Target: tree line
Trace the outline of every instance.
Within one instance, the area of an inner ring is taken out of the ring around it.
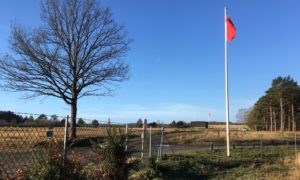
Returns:
[[[249,127],[254,128],[259,130],[278,131],[295,131],[299,127],[300,119],[299,109],[300,107],[300,88],[296,81],[289,76],[284,77],[280,76],[272,80],[271,88],[266,90],[265,94],[258,99],[254,106],[248,109],[241,109],[238,116],[244,113],[246,123]]]
[[[164,124],[157,122],[153,122],[147,123],[148,128],[149,127],[151,126],[152,128],[161,127],[166,126],[164,127],[180,128],[187,128],[191,127],[190,123],[189,123],[182,121],[181,120],[176,122],[174,119],[170,124]],[[140,119],[138,119],[135,126],[140,128],[143,127],[143,121],[140,117]]]
[[[13,112],[9,111],[0,111],[0,126],[46,126],[53,127],[64,126],[65,124],[65,118],[63,118],[59,119],[59,116],[55,115],[48,116],[44,114],[40,114],[39,116],[35,118],[32,116],[24,116],[18,115]],[[97,127],[100,125],[97,119],[94,120],[89,123],[85,122],[81,117],[77,121],[77,126],[90,126]]]

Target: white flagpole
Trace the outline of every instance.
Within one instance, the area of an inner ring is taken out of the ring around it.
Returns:
[[[225,11],[225,16],[224,21],[225,19],[225,87],[226,105],[226,130],[227,148],[227,155],[229,158],[230,154],[230,146],[229,129],[229,101],[228,84],[228,58],[227,41],[227,22],[226,24],[227,10],[225,6],[224,13]]]

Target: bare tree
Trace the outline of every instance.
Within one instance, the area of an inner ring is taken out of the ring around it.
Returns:
[[[17,24],[12,25],[10,44],[15,55],[10,55],[0,60],[0,75],[4,81],[2,81],[2,86],[7,90],[27,92],[25,98],[30,98],[40,96],[52,96],[62,99],[71,106],[71,138],[76,137],[76,126],[77,104],[78,99],[87,96],[101,96],[110,95],[114,87],[120,82],[128,78],[128,65],[120,59],[126,55],[130,41],[123,27],[115,22],[112,18],[111,10],[106,7],[102,7],[93,0],[46,0],[41,4],[42,10],[41,18],[44,24],[38,28],[25,28]]]
[[[245,123],[247,118],[247,117],[252,110],[254,108],[252,107],[248,108],[243,108],[239,109],[236,115],[237,122],[240,123]]]

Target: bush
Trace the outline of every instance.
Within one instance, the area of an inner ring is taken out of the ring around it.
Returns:
[[[95,165],[91,165],[86,167],[84,171],[85,171],[88,177],[92,179],[94,178],[99,179],[109,179],[114,180],[127,179],[128,170],[128,166],[129,166],[126,162],[128,156],[131,152],[130,150],[126,151],[125,149],[126,141],[126,136],[120,128],[118,134],[116,128],[107,127],[107,136],[103,144],[93,142],[94,148],[94,152],[98,155],[96,160],[94,161]]]
[[[80,172],[83,168],[80,163],[80,157],[75,157],[73,154],[69,155],[64,161],[63,152],[63,144],[62,142],[54,141],[50,141],[47,145],[45,152],[46,159],[41,168],[40,168],[35,172],[33,172],[31,179],[47,179],[51,180],[70,179],[77,179],[75,180],[85,179],[85,175]]]

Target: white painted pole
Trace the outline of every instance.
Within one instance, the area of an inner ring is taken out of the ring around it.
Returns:
[[[229,158],[230,154],[230,138],[229,133],[230,135],[229,128],[229,101],[228,84],[228,58],[227,41],[227,29],[226,16],[227,18],[226,6],[224,10],[225,15],[225,19],[224,17],[225,23],[225,87],[226,105],[226,130],[227,148],[227,155]]]

